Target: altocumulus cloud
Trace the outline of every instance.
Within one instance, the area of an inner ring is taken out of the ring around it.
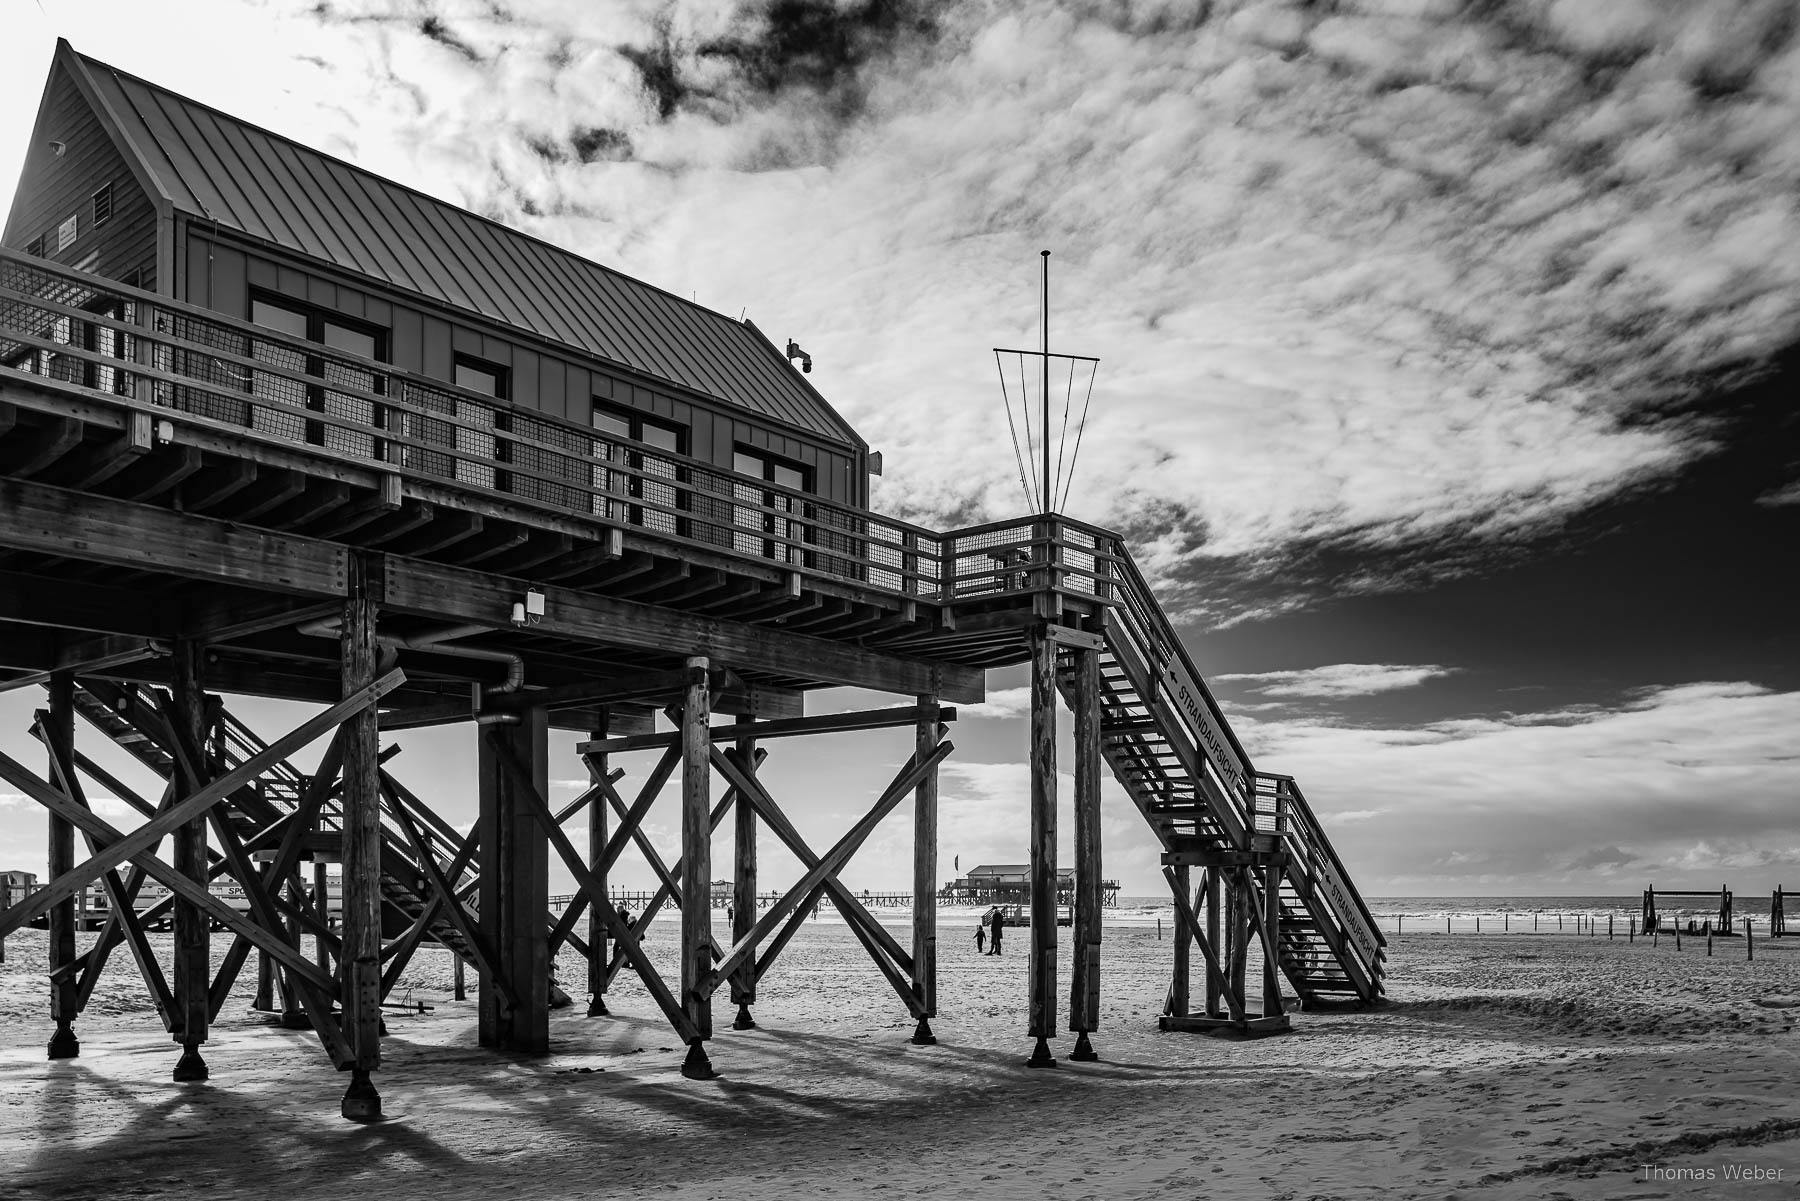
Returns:
[[[1250,693],[1275,698],[1341,698],[1373,695],[1417,686],[1429,680],[1452,674],[1455,669],[1434,665],[1336,664],[1307,669],[1261,673],[1234,673],[1217,676],[1216,680],[1240,684]]]
[[[1785,3],[1387,0],[1321,6],[1274,3],[676,3],[463,5],[381,1],[315,9],[342,114],[324,121],[357,157],[730,312],[747,304],[765,330],[803,335],[831,397],[890,456],[877,504],[934,520],[1006,515],[1020,503],[986,348],[1031,337],[1034,250],[1055,247],[1061,344],[1106,356],[1075,511],[1131,530],[1154,571],[1178,584],[1204,561],[1267,576],[1306,548],[1439,549],[1505,539],[1678,468],[1710,446],[1705,393],[1756,369],[1800,333],[1800,43]],[[1195,600],[1195,612],[1218,617],[1232,601]]]

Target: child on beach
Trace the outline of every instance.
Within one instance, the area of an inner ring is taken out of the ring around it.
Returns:
[[[985,953],[984,945],[985,939],[985,929],[982,925],[978,925],[975,930],[974,937],[978,953]]]

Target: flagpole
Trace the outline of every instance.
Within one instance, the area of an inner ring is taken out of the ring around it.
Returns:
[[[1042,421],[1041,425],[1043,473],[1040,478],[1043,510],[1046,515],[1051,514],[1053,501],[1049,476],[1050,466],[1050,451],[1048,441],[1049,396],[1048,391],[1048,262],[1051,252],[1047,249],[1042,251],[1042,322],[1041,335],[1042,385],[1041,389],[1042,409]]]

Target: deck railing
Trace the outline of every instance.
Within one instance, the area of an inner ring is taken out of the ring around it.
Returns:
[[[1029,517],[944,534],[599,430],[59,265],[0,249],[0,369],[42,376],[122,406],[173,414],[207,428],[400,475],[424,486],[497,497],[733,557],[776,563],[802,574],[845,580],[895,595],[943,602],[1049,591],[1111,600],[1117,540],[1104,531],[1059,517]]]
[[[1354,888],[1331,843],[1292,776],[1258,772],[1254,774],[1256,812],[1260,831],[1280,834],[1290,855],[1286,871],[1298,888],[1325,902],[1313,910],[1325,909],[1338,925],[1337,934],[1350,946],[1371,980],[1382,976],[1381,961],[1385,939],[1359,892]]]
[[[1111,577],[1109,631],[1129,644],[1128,652],[1145,669],[1150,687],[1159,692],[1195,747],[1202,777],[1197,783],[1213,801],[1216,820],[1232,841],[1245,846],[1252,834],[1275,835],[1289,853],[1289,874],[1335,925],[1332,936],[1344,943],[1371,980],[1380,979],[1383,937],[1293,778],[1256,771],[1164,612],[1128,552],[1112,535],[1097,532],[1114,542],[1102,552]]]

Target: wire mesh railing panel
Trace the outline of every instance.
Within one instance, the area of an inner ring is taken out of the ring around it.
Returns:
[[[1010,567],[1030,562],[1031,526],[989,534],[962,547],[966,561],[952,574],[944,560],[950,543],[940,535],[772,481],[758,480],[644,443],[598,435],[596,430],[415,376],[307,339],[163,299],[0,249],[0,368],[36,373],[113,394],[132,396],[255,436],[432,480],[509,494],[534,504],[912,597],[942,599],[948,575],[966,573],[973,593],[1055,586],[1045,571],[1022,576]],[[983,558],[986,545],[1007,552],[1003,567]]]
[[[401,389],[401,396],[407,403],[424,412],[402,412],[399,417],[399,430],[404,436],[421,445],[404,445],[399,452],[399,464],[413,471],[443,479],[454,479],[457,459],[446,451],[434,450],[432,446],[456,448],[454,416],[456,412],[454,397],[415,380],[404,380]]]
[[[525,470],[511,476],[511,492],[553,506],[579,511],[588,507],[584,485],[590,472],[589,449],[595,440],[584,432],[516,412],[511,417],[512,430],[520,438],[509,445],[509,460]],[[566,484],[554,480],[567,480]]]

